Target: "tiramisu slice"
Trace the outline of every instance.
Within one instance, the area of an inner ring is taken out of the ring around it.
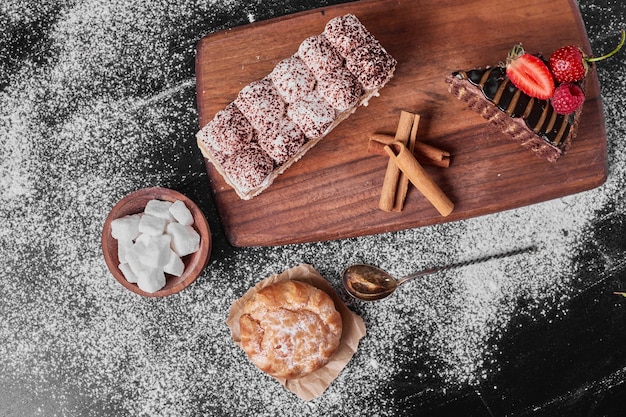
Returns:
[[[250,199],[269,187],[276,177],[300,158],[361,105],[366,105],[393,76],[397,62],[382,46],[354,15],[349,14],[331,19],[322,33],[305,39],[294,54],[280,61],[266,77],[251,82],[242,89],[233,101],[197,133],[197,143],[203,154],[242,199]]]

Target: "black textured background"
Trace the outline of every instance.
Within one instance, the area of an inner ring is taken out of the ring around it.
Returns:
[[[124,1],[3,1],[0,7],[0,307],[0,416],[221,415],[272,415],[585,416],[626,416],[626,298],[613,293],[626,290],[626,234],[624,192],[626,181],[626,53],[596,65],[604,101],[609,153],[609,178],[604,186],[579,195],[467,221],[363,238],[271,248],[233,248],[226,242],[208,191],[208,179],[194,137],[198,127],[195,106],[194,56],[196,42],[208,33],[277,16],[342,2],[291,1],[249,2],[219,0],[214,2]],[[365,260],[385,267],[400,275],[419,268],[521,243],[538,243],[540,254],[415,282],[389,300],[369,305],[345,300],[366,319],[368,333],[350,364],[322,397],[305,404],[248,363],[243,353],[233,344],[224,322],[231,303],[259,280],[304,261],[313,265],[339,289],[339,273],[348,263]],[[214,247],[209,267],[192,287],[167,299],[143,299],[127,292],[108,274],[100,250],[101,225],[112,205],[127,193],[149,185],[175,188],[196,201],[205,212],[213,232]],[[593,51],[608,51],[615,45],[618,31],[626,26],[626,4],[621,0],[587,0],[579,2]],[[491,282],[490,290],[471,288],[467,282]]]

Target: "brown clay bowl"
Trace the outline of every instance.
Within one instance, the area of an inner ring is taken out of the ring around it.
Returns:
[[[179,192],[169,189],[157,187],[143,189],[130,193],[119,201],[113,208],[107,217],[104,224],[101,241],[104,258],[108,268],[117,281],[132,292],[149,297],[162,297],[177,293],[193,283],[208,264],[212,242],[210,228],[202,212],[193,201]],[[200,247],[198,251],[182,258],[185,268],[183,274],[179,277],[166,274],[166,285],[161,289],[153,293],[142,291],[136,284],[128,282],[119,268],[118,249],[117,240],[111,236],[111,221],[124,216],[143,212],[146,205],[152,199],[174,202],[178,200],[183,201],[192,214],[194,221],[193,226],[200,236]]]

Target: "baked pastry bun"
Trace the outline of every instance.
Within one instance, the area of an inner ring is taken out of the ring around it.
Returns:
[[[239,320],[241,340],[241,346],[253,363],[261,370],[276,378],[293,379],[302,377],[326,365],[339,347],[342,333],[342,319],[331,297],[323,291],[303,282],[291,280],[285,280],[270,285],[262,289],[246,302]]]

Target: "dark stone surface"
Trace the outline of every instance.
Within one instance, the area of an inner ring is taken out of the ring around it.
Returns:
[[[0,399],[1,416],[220,415],[308,415],[551,416],[626,416],[626,298],[614,293],[626,290],[624,186],[626,182],[626,53],[596,65],[604,101],[609,153],[609,177],[605,185],[585,193],[467,221],[362,238],[271,248],[232,248],[225,239],[208,188],[208,179],[194,137],[197,127],[194,69],[195,43],[207,33],[341,1],[203,2],[25,2],[8,0],[0,8],[0,219]],[[259,280],[302,262],[312,264],[340,291],[339,273],[349,263],[364,261],[379,264],[399,276],[424,267],[464,259],[532,242],[540,246],[539,253],[429,277],[409,285],[387,300],[366,305],[341,297],[366,320],[368,333],[351,362],[321,397],[306,404],[253,367],[232,340],[225,322],[231,303]],[[108,273],[100,251],[100,235],[107,212],[125,194],[148,185],[170,187],[189,195],[204,210],[213,233],[214,247],[208,268],[191,287],[165,300],[141,298],[123,289]],[[620,0],[586,0],[579,3],[594,53],[612,50],[620,29],[626,26],[626,4]]]

